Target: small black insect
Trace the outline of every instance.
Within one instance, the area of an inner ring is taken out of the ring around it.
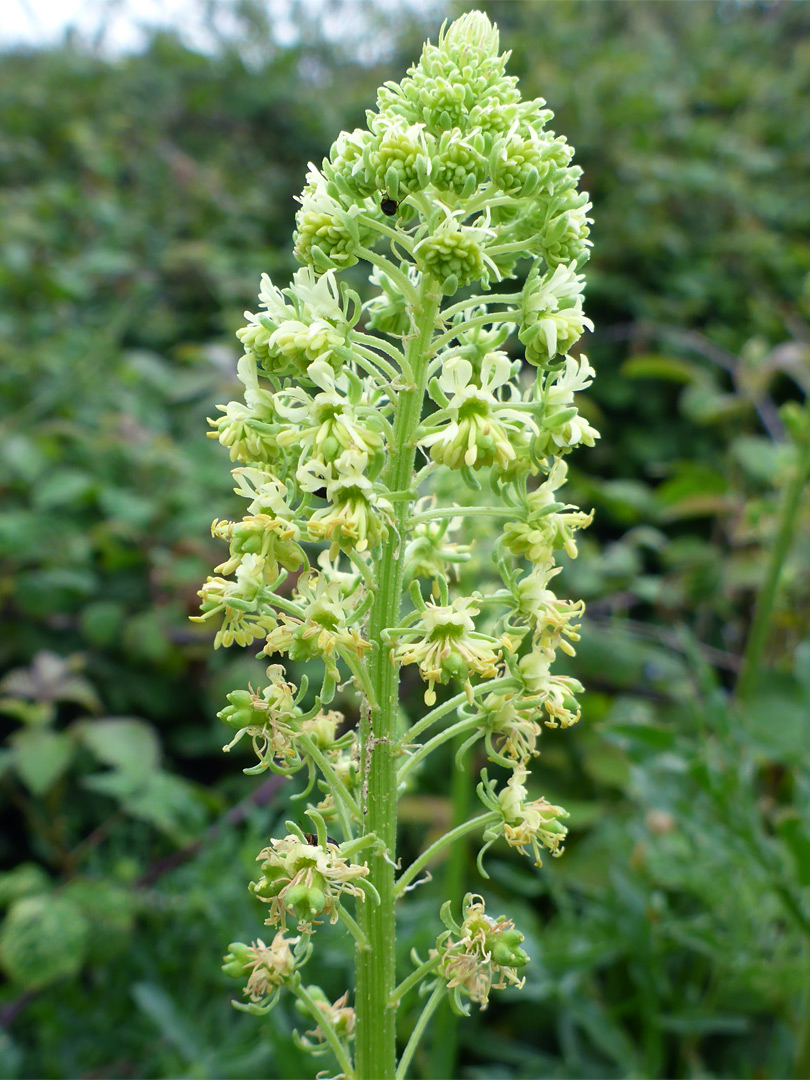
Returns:
[[[315,846],[319,846],[318,838],[316,834],[304,832],[303,834],[308,844]],[[327,843],[335,846],[339,846],[337,841],[327,835]]]
[[[388,196],[385,196],[381,201],[380,208],[385,215],[390,217],[395,215],[400,204]]]

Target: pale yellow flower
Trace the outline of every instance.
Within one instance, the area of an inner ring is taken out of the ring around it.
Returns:
[[[421,615],[416,639],[399,645],[394,652],[394,658],[405,664],[418,663],[421,678],[429,684],[424,698],[427,705],[432,705],[436,701],[435,683],[447,683],[451,677],[460,679],[464,683],[468,696],[472,700],[471,674],[475,673],[485,679],[497,676],[502,651],[489,637],[476,633],[473,616],[478,614],[479,609],[473,598],[457,598],[449,605],[441,606],[428,602]]]

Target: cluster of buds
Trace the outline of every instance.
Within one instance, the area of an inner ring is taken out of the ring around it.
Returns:
[[[247,501],[241,521],[214,521],[213,534],[229,552],[200,590],[202,621],[217,623],[215,646],[258,644],[270,663],[267,687],[234,690],[219,717],[236,733],[226,750],[247,736],[260,763],[245,771],[309,772],[305,797],[317,783],[323,799],[306,811],[319,828],[315,839],[288,822],[289,834],[264,847],[252,893],[267,906],[275,942],[242,947],[228,965],[248,975],[248,998],[270,1002],[285,979],[318,1027],[301,1045],[332,1047],[345,1071],[355,1016],[342,999],[333,1003],[299,983],[302,950],[288,961],[284,927],[293,918],[304,950],[320,922],[342,920],[359,941],[362,971],[386,931],[369,909],[394,893],[393,821],[397,791],[384,791],[398,754],[402,771],[458,732],[483,741],[487,757],[510,775],[501,788],[484,773],[479,793],[488,810],[484,849],[499,838],[540,864],[540,850],[561,853],[566,811],[528,793],[528,770],[544,727],[568,727],[580,717],[577,680],[552,671],[558,652],[574,654],[584,605],[554,593],[558,553],[576,557],[578,533],[592,516],[557,497],[567,478],[566,454],[598,439],[577,398],[595,374],[576,342],[592,326],[582,307],[590,207],[569,145],[547,127],[552,115],[541,99],[524,101],[499,49],[498,31],[482,13],[471,12],[452,23],[399,83],[385,83],[364,128],[341,133],[320,165],[310,165],[296,218],[295,253],[302,266],[285,289],[263,276],[258,305],[238,334],[245,351],[236,368],[245,399],[222,406],[210,434],[230,451],[237,494]],[[506,920],[488,918],[479,897],[467,897],[460,926],[444,913],[447,930],[436,942],[435,967],[458,1008],[465,997],[485,1006],[490,988],[520,982],[521,934]],[[402,732],[396,693],[398,670],[413,664],[425,685],[425,715],[413,718],[419,733]],[[358,981],[357,1043],[368,1048],[369,1016],[367,972]],[[327,705],[351,684],[356,692],[357,728]],[[364,301],[340,275],[362,261],[374,294]],[[308,671],[297,689],[276,662],[279,657]],[[449,714],[452,722],[425,744],[414,737]],[[340,844],[325,836],[324,818],[345,834]],[[473,592],[462,587],[474,566],[482,570]],[[403,893],[419,860],[400,879]],[[444,686],[452,702],[436,704]]]

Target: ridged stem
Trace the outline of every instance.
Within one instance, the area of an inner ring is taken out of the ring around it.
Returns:
[[[412,500],[394,500],[393,521],[375,569],[376,594],[369,618],[369,637],[375,648],[367,667],[373,696],[361,717],[361,747],[363,834],[373,833],[384,841],[385,850],[369,857],[370,879],[381,897],[379,906],[368,902],[358,905],[358,920],[369,945],[357,947],[355,979],[356,1039],[356,1074],[359,1080],[394,1080],[396,1069],[395,1021],[397,1004],[391,999],[395,984],[395,912],[394,865],[396,858],[397,798],[394,748],[398,708],[398,671],[382,638],[382,631],[399,623],[403,586],[402,547]],[[407,343],[406,364],[414,376],[412,384],[397,393],[394,422],[394,436],[384,477],[387,489],[393,493],[407,491],[412,485],[415,457],[415,435],[422,412],[431,346],[441,295],[433,278],[424,276],[413,312],[415,331]]]

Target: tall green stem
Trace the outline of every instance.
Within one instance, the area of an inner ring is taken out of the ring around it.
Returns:
[[[397,1009],[391,998],[395,985],[395,902],[394,875],[396,855],[397,799],[394,748],[398,707],[398,671],[382,641],[382,631],[399,623],[403,587],[402,540],[412,501],[395,500],[393,519],[377,565],[375,576],[376,597],[370,612],[369,635],[375,648],[368,666],[373,695],[361,719],[361,765],[363,772],[363,834],[374,833],[385,842],[385,851],[369,857],[370,879],[381,897],[379,906],[366,902],[358,907],[359,922],[369,945],[356,948],[356,1067],[359,1080],[393,1080],[396,1070],[395,1018]],[[415,434],[421,418],[431,346],[441,295],[434,280],[425,276],[421,282],[413,315],[416,328],[406,351],[407,368],[414,374],[413,383],[397,395],[394,424],[394,438],[384,478],[389,492],[402,492],[411,488],[415,457]]]
[[[765,579],[757,596],[753,618],[745,649],[742,666],[736,686],[737,697],[741,700],[749,697],[755,685],[766,641],[782,568],[789,551],[796,528],[802,497],[810,475],[810,406],[806,401],[802,418],[802,432],[797,449],[798,455],[794,473],[788,482],[784,495],[776,538],[773,547]]]

